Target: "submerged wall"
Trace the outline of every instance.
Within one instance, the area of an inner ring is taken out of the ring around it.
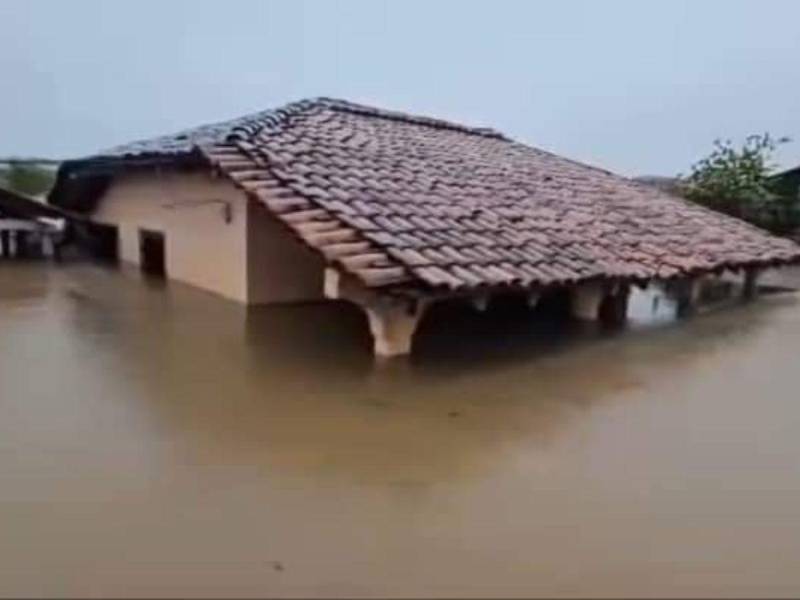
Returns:
[[[165,233],[165,263],[167,276],[242,302],[247,301],[246,270],[246,198],[227,181],[213,178],[205,172],[147,172],[127,174],[116,177],[102,198],[92,218],[97,222],[117,226],[119,238],[118,253],[120,260],[133,265],[140,265],[139,231],[143,228]],[[225,205],[230,206],[230,222],[226,222]]]
[[[298,302],[324,299],[323,290],[324,262],[319,255],[307,247],[274,218],[262,204],[252,200],[248,205],[247,216],[248,262],[247,260],[248,300],[252,304]]]
[[[285,302],[322,299],[323,261],[301,244],[259,204],[249,199],[228,180],[213,177],[207,172],[147,171],[116,176],[92,217],[97,222],[118,227],[118,259],[133,265],[140,265],[140,229],[163,232],[165,245],[165,268],[167,277],[191,284],[243,303]]]

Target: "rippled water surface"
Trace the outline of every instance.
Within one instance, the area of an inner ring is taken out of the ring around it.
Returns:
[[[433,311],[423,326],[414,360],[375,367],[361,314],[345,306],[274,307],[248,310],[187,287],[154,283],[96,266],[0,265],[0,595],[195,596],[499,596],[571,595],[748,596],[800,594],[800,306],[797,295],[779,295],[674,323],[663,317],[644,327],[650,299],[643,299],[633,325],[625,332],[597,332],[499,307],[485,316],[458,307]]]

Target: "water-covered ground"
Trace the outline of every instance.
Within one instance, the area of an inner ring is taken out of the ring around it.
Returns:
[[[456,308],[434,311],[423,327],[413,360],[374,367],[366,327],[358,311],[335,305],[247,309],[184,286],[157,284],[101,267],[0,264],[0,596],[536,596],[795,596],[800,592],[800,297],[785,293],[673,323],[668,304],[643,297],[632,306],[633,324],[624,332],[601,332],[499,306],[487,316]]]

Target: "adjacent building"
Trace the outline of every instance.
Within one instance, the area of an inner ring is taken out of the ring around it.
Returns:
[[[771,181],[774,190],[781,196],[795,200],[800,204],[800,166],[783,171],[772,176]]]
[[[0,188],[0,258],[51,257],[57,256],[59,244],[63,241],[67,226],[68,216],[64,211],[5,188]]]
[[[800,241],[800,166],[773,175],[770,179],[773,191],[778,195],[781,201],[777,203],[779,212],[780,221],[786,234],[796,240]]]

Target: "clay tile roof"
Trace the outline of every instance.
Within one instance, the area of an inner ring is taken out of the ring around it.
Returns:
[[[326,98],[302,101],[239,119],[112,149],[100,158],[125,158],[199,152],[217,169],[270,210],[308,244],[323,254],[330,262],[374,287],[406,285],[457,291],[479,288],[562,284],[600,277],[640,280],[671,277],[729,267],[776,265],[800,261],[800,247],[790,241],[774,237],[748,224],[701,207],[652,187],[511,140],[498,132]]]

